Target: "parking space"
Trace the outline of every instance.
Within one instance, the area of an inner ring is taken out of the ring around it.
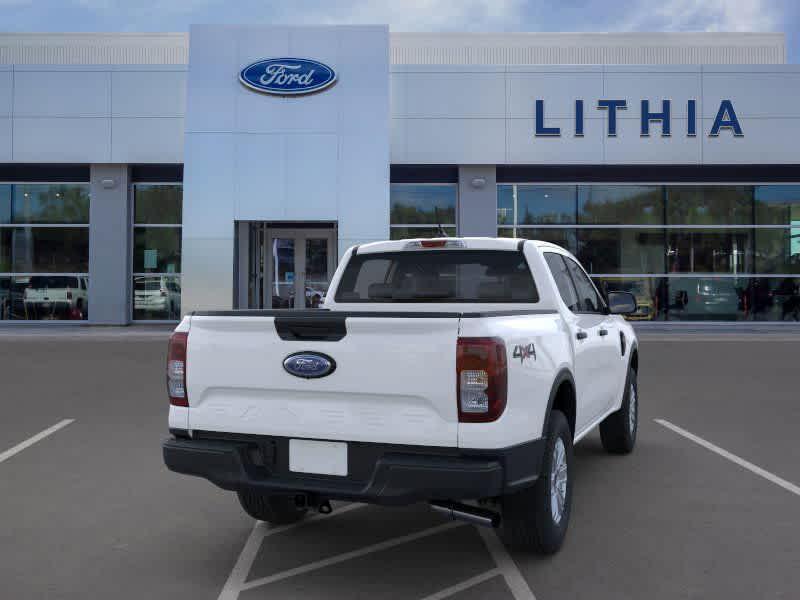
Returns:
[[[663,419],[797,486],[800,482],[796,427],[800,414],[796,399],[798,339],[758,334],[736,338],[644,336],[641,346],[641,426],[636,453],[626,457],[606,455],[595,434],[576,447],[574,506],[568,539],[560,554],[546,559],[505,551],[492,531],[446,521],[422,505],[398,509],[338,504],[331,516],[315,516],[296,526],[275,529],[255,523],[242,512],[234,496],[205,482],[168,473],[161,462],[160,443],[166,433],[166,402],[163,388],[164,332],[128,330],[116,333],[39,335],[0,332],[0,454],[67,418],[73,421],[0,462],[0,576],[7,598],[85,598],[89,597],[251,600],[257,598],[587,598],[596,599],[685,598],[793,598],[800,587],[800,496],[654,420]]]

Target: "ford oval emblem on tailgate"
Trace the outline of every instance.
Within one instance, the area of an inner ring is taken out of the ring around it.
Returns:
[[[326,376],[332,373],[336,367],[335,361],[330,357],[324,354],[313,352],[297,352],[286,357],[283,363],[284,369],[292,375],[304,378],[318,378]]]

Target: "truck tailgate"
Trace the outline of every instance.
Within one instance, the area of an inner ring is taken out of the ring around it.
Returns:
[[[283,339],[276,328],[275,316],[192,316],[188,341],[187,378],[190,429],[307,438],[456,447],[458,426],[456,398],[456,346],[460,319],[449,316],[413,317],[370,315],[345,318],[346,335],[337,341],[317,341],[306,339]],[[282,367],[287,356],[298,351],[320,352],[336,360],[336,369],[329,375],[314,380],[293,376]],[[332,312],[319,319],[342,319]],[[315,321],[313,315],[302,322]]]

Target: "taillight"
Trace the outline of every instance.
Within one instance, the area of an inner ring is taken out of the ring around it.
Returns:
[[[187,350],[187,343],[188,333],[184,332],[173,332],[169,340],[167,363],[167,384],[170,404],[174,406],[188,407],[189,406],[186,388]]]
[[[498,419],[506,407],[507,393],[507,371],[506,348],[504,342],[497,338],[459,338],[457,344],[457,390],[459,422],[489,422]]]

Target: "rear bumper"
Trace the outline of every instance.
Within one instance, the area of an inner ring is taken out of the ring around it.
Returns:
[[[399,505],[435,499],[444,500],[463,500],[498,496],[531,485],[539,475],[545,440],[537,440],[508,448],[493,450],[471,450],[451,448],[389,445],[357,442],[348,443],[348,476],[342,477],[294,473],[288,470],[288,438],[219,434],[195,432],[193,439],[178,436],[163,443],[163,453],[166,466],[172,471],[205,478],[221,488],[231,490],[256,490],[268,493],[305,493],[324,498]]]

